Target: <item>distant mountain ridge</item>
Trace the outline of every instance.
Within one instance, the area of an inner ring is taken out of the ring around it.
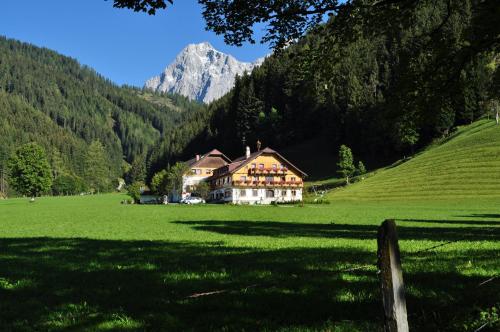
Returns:
[[[235,79],[236,75],[241,75],[245,72],[249,73],[263,62],[264,58],[259,59],[252,63],[244,62],[239,61],[232,56],[221,52],[217,50],[208,42],[197,44],[191,44],[184,48],[177,56],[173,63],[167,66],[163,73],[148,80],[145,84],[146,88],[159,92],[164,92],[177,93],[186,97],[192,100],[208,103],[221,97],[231,90],[235,83]]]
[[[0,170],[5,169],[7,158],[23,143],[36,142],[45,148],[52,166],[57,156],[59,166],[67,173],[82,177],[85,171],[83,165],[88,148],[93,141],[99,140],[104,147],[109,165],[110,180],[123,175],[124,160],[131,163],[137,158],[146,155],[153,148],[157,146],[160,139],[182,124],[192,115],[205,112],[204,106],[178,95],[155,94],[130,87],[119,87],[103,77],[88,67],[80,65],[77,61],[47,49],[0,36]]]

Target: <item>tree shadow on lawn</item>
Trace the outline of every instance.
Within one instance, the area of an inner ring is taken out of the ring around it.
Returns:
[[[374,272],[357,281],[348,281],[331,269],[371,262],[375,257],[370,253],[355,250],[335,249],[293,249],[266,251],[244,248],[227,247],[219,243],[181,243],[133,241],[102,241],[98,240],[37,238],[33,239],[0,239],[0,277],[3,282],[0,292],[0,325],[17,331],[20,327],[44,330],[86,329],[97,330],[102,323],[120,317],[140,323],[140,329],[177,331],[196,330],[273,330],[295,326],[309,326],[319,328],[329,320],[351,320],[361,327],[378,323],[376,276]],[[352,299],[340,299],[345,292],[350,292]],[[359,312],[368,313],[360,318]],[[202,294],[217,291],[223,292],[211,294]]]
[[[458,216],[461,217],[479,218],[489,219],[488,218],[496,219],[500,219],[500,214],[490,213],[486,213],[488,214],[474,214]],[[500,222],[500,221],[496,221],[496,222]]]
[[[228,235],[283,237],[307,237],[376,240],[378,225],[373,225],[322,223],[284,222],[260,221],[220,221],[211,220],[207,221],[179,221],[175,223],[190,225],[196,230]],[[419,222],[455,223],[451,220],[415,220],[397,219],[397,221],[402,220],[403,222],[398,224],[398,230],[399,238],[405,240],[419,240],[452,241],[468,240],[473,241],[492,240],[496,240],[500,239],[500,227],[436,227],[432,228],[426,227],[412,227],[404,225],[404,221]]]
[[[381,328],[381,307],[375,266],[352,271],[346,269],[373,263],[377,253],[351,248],[291,248],[275,250],[262,250],[227,246],[222,243],[189,243],[154,241],[120,241],[65,238],[18,238],[0,240],[0,325],[6,331],[39,330],[151,330],[155,331],[224,330],[228,331],[285,330],[300,326],[321,330],[338,325],[348,331],[358,330],[375,331]],[[439,259],[442,269],[430,272],[416,268],[405,275],[406,284],[419,291],[410,291],[407,298],[411,325],[415,330],[449,326],[451,321],[460,323],[471,315],[470,308],[488,306],[492,300],[490,288],[479,289],[475,287],[485,278],[467,277],[457,272],[456,266],[474,258],[476,264],[489,264],[493,253],[487,250],[475,250],[466,254],[448,254]],[[414,258],[409,258],[405,264],[413,264],[412,260],[424,261],[428,258],[435,261],[434,253],[423,253]],[[430,314],[439,310],[439,317]]]
[[[400,221],[404,223],[404,222],[421,223],[447,224],[467,225],[471,225],[494,226],[500,226],[500,221],[494,220],[446,220],[424,219],[413,219],[409,218],[411,219],[396,219],[396,221]]]

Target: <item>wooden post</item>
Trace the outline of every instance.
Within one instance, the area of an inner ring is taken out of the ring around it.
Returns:
[[[385,220],[379,228],[378,233],[378,261],[379,275],[382,294],[382,300],[384,312],[385,331],[390,332],[405,332],[409,331],[407,316],[405,294],[398,241],[396,229],[396,225],[394,220]]]

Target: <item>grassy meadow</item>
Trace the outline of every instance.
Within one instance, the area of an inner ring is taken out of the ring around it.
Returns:
[[[498,279],[491,279],[500,274],[500,199],[482,197],[464,200],[443,200],[335,201],[328,205],[264,207],[207,205],[203,206],[152,206],[120,205],[123,195],[101,195],[84,197],[40,198],[35,204],[23,199],[0,200],[0,324],[2,331],[123,331],[161,330],[169,331],[211,330],[226,331],[382,331],[381,307],[375,263],[377,226],[386,218],[396,218],[399,230],[410,326],[418,331],[472,331],[498,318],[500,286]],[[496,330],[499,322],[485,326],[482,331]]]
[[[355,200],[367,200],[394,201],[403,200],[464,199],[477,199],[483,197],[490,198],[495,197],[500,198],[500,127],[496,125],[494,121],[483,120],[460,128],[448,138],[432,145],[412,158],[395,164],[367,175],[366,179],[346,188],[334,190],[330,195],[330,199]]]

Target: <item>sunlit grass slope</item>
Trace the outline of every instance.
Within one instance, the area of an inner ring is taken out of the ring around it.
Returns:
[[[383,169],[368,177],[364,180],[342,189],[335,190],[329,195],[332,200],[344,199],[363,200],[438,199],[447,199],[489,197],[500,197],[500,127],[491,121],[482,120],[460,129],[445,141],[435,144],[413,158],[399,165]]]

